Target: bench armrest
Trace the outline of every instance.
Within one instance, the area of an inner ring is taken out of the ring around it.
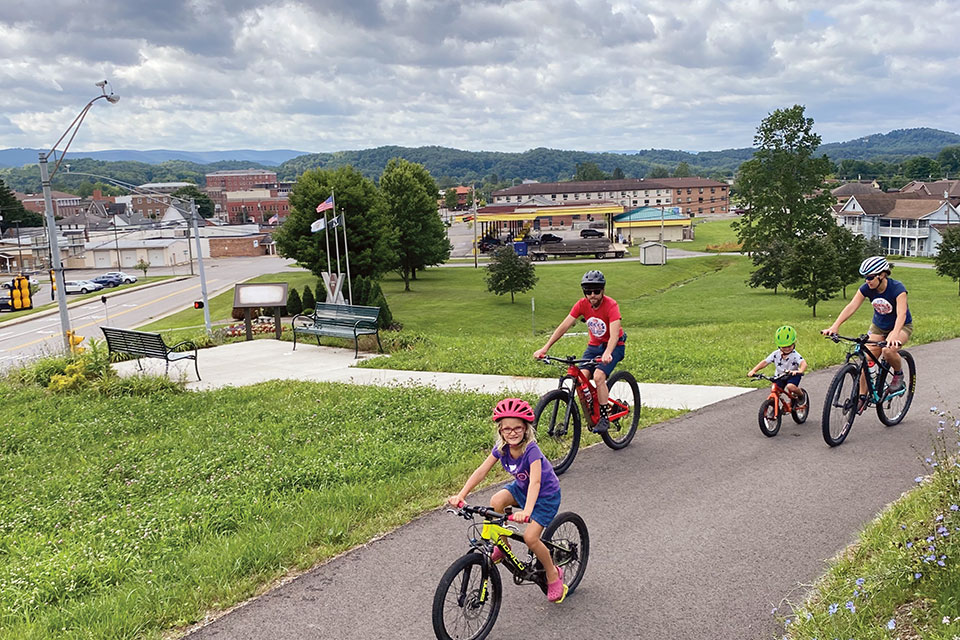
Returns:
[[[178,348],[182,346],[187,345],[195,351],[199,350],[198,349],[194,342],[190,341],[191,340],[186,340],[167,348],[169,352],[175,352]]]

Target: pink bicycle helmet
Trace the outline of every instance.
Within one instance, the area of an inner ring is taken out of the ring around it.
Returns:
[[[499,402],[493,411],[492,420],[497,422],[501,419],[510,417],[519,418],[528,422],[533,422],[535,418],[534,412],[526,401],[516,398],[507,398]]]

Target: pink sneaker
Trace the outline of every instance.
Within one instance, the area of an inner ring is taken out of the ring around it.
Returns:
[[[491,559],[494,564],[501,562],[505,556],[502,550],[498,547],[494,547],[494,549],[491,555]]]
[[[548,584],[547,595],[548,600],[558,604],[563,601],[568,591],[568,587],[563,582],[563,570],[561,567],[557,567],[558,573],[558,579]]]

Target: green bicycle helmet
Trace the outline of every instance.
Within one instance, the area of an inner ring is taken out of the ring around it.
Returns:
[[[797,339],[797,335],[795,329],[791,326],[785,325],[777,328],[775,335],[775,343],[778,348],[793,345]]]

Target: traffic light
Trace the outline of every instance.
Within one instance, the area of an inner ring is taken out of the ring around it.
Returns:
[[[70,347],[71,352],[76,354],[83,353],[84,349],[80,344],[84,339],[84,337],[76,334],[73,330],[68,330],[66,333]]]
[[[203,309],[204,305],[203,301],[196,301],[193,303],[194,309]]]
[[[52,293],[56,291],[56,282],[55,273],[53,269],[49,270],[51,285],[51,291]]]
[[[12,282],[11,295],[11,306],[16,310],[31,309],[33,305],[31,300],[29,280],[21,275],[17,275]]]

